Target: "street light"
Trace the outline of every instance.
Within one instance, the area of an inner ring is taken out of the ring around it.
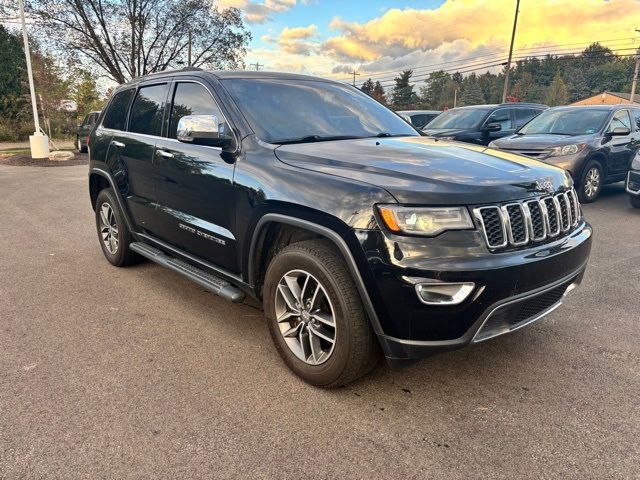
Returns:
[[[34,84],[29,47],[24,10],[24,4],[23,0],[19,0],[19,8],[22,27],[25,55],[26,59],[31,98],[34,120],[35,130],[33,135],[29,137],[31,154],[32,158],[36,159],[49,158],[49,139],[42,131],[40,127],[37,109],[36,98]]]

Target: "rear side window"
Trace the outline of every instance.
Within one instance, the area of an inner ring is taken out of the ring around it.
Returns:
[[[161,84],[140,88],[132,106],[129,124],[129,132],[160,136],[161,131],[164,106],[166,98],[168,84]]]
[[[114,97],[109,106],[104,118],[103,127],[118,130],[125,130],[125,127],[129,104],[134,92],[134,89],[129,89],[117,93]]]
[[[170,119],[169,132],[169,138],[176,138],[178,121],[183,117],[189,115],[213,115],[217,116],[219,122],[223,121],[221,113],[208,90],[199,84],[193,83],[177,83],[174,95]]]

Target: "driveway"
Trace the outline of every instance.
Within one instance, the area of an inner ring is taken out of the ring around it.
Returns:
[[[601,201],[583,208],[596,230],[590,265],[582,286],[570,294],[563,306],[541,322],[507,336],[428,359],[403,371],[391,371],[383,363],[369,376],[345,388],[330,391],[309,387],[289,372],[276,353],[259,310],[224,301],[178,275],[149,262],[121,270],[110,266],[101,254],[88,197],[86,166],[50,168],[0,166],[0,478],[189,478],[318,478],[455,479],[484,478],[640,478],[640,248],[640,210],[630,210],[621,184],[605,187]]]

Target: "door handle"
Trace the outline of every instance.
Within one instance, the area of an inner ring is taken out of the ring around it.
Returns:
[[[125,147],[125,144],[121,142],[113,140],[112,139],[111,144],[116,147],[121,148]]]
[[[174,154],[169,152],[165,150],[158,149],[157,151],[156,149],[156,153],[162,157],[167,158],[173,158],[174,156]]]

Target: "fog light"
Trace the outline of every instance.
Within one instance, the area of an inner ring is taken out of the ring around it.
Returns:
[[[419,283],[414,286],[421,302],[428,305],[457,305],[461,303],[473,292],[475,285],[473,282],[468,282],[464,283]]]

